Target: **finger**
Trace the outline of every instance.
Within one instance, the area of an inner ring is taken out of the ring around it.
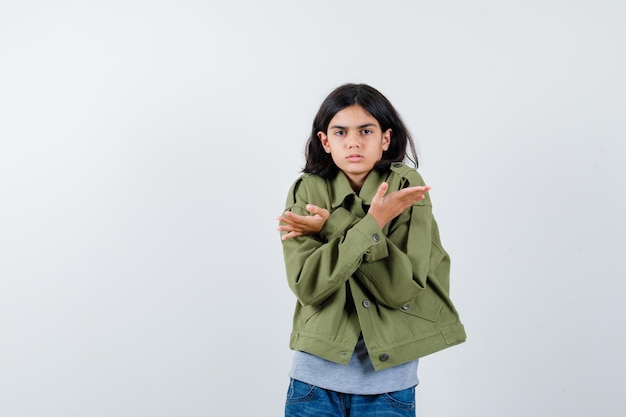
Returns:
[[[299,232],[290,232],[286,234],[281,236],[281,240],[285,240],[299,236],[300,236],[303,234]]]
[[[307,223],[307,218],[311,216],[304,216],[296,214],[292,212],[285,212],[283,217],[282,215],[283,222],[287,224],[298,225],[302,225]]]
[[[326,210],[322,208],[312,204],[307,204],[306,208],[312,215],[316,215],[324,217],[324,213]]]
[[[388,184],[385,182],[384,182],[380,184],[374,197],[373,198],[373,202],[374,200],[378,201],[383,199],[388,188]]]
[[[307,211],[308,211],[313,214],[316,214],[319,210],[320,209],[318,206],[311,204],[307,204],[306,207]]]
[[[277,227],[276,230],[282,232],[290,232],[295,230],[293,225],[281,225]]]
[[[410,192],[414,192],[425,193],[431,190],[432,187],[428,185],[423,185],[425,186],[413,186],[401,189],[401,190],[398,191]]]
[[[280,224],[277,228],[277,230],[282,231],[301,231],[306,230],[306,225],[302,225],[297,223],[283,223],[285,224]]]
[[[295,219],[291,217],[281,216],[280,215],[277,219],[279,222],[287,225],[292,225],[296,224]]]
[[[312,204],[307,204],[306,208],[312,215],[321,217],[325,219],[329,218],[329,211],[326,209],[317,206]]]
[[[293,231],[306,232],[310,230],[315,230],[319,228],[315,226],[320,222],[321,215],[316,215],[314,216],[299,216],[298,215],[299,219],[288,218],[278,218],[282,222],[277,226],[277,230],[282,231]],[[295,220],[301,220],[299,221],[293,221]]]
[[[415,187],[410,187],[402,189],[397,192],[399,197],[408,199],[412,199],[417,198],[422,199],[425,195],[430,189],[430,186],[413,186]]]

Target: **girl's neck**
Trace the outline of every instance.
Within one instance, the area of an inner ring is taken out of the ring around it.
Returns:
[[[367,175],[359,179],[355,179],[351,177],[344,173],[346,176],[352,189],[358,194],[362,188],[367,177]]]

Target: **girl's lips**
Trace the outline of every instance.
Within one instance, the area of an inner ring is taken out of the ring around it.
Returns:
[[[357,162],[363,159],[363,157],[359,155],[349,155],[346,159],[351,162]]]

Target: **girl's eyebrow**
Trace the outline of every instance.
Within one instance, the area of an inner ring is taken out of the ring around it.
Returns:
[[[361,129],[369,127],[376,127],[376,124],[372,123],[367,123],[356,127],[359,129]],[[334,126],[330,126],[329,129],[337,129],[344,130],[348,129],[347,127],[336,125],[332,125]]]

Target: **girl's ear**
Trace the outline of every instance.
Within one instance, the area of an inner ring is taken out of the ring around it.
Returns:
[[[382,142],[382,147],[383,151],[387,151],[389,147],[391,141],[392,133],[392,129],[389,129],[383,133]]]
[[[318,137],[324,149],[327,153],[330,153],[330,148],[327,135],[324,132],[320,131],[317,134]]]

